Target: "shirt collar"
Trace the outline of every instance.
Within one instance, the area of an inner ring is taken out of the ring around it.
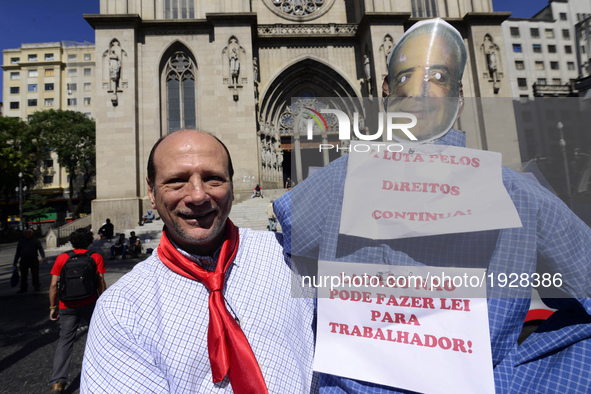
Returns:
[[[214,253],[213,256],[204,256],[194,255],[187,252],[182,249],[169,238],[171,244],[184,256],[191,261],[197,264],[206,270],[211,272],[215,270],[221,249],[221,245]]]

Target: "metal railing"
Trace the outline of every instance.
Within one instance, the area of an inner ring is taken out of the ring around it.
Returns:
[[[90,229],[92,225],[92,215],[90,214],[84,217],[83,217],[71,222],[57,228],[57,247],[61,246],[69,242],[69,240],[71,233],[80,228],[86,228]]]

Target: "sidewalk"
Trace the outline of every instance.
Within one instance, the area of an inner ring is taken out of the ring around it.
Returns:
[[[0,322],[0,393],[21,393],[25,394],[49,392],[49,381],[52,371],[54,351],[59,337],[59,322],[49,321],[49,308],[48,291],[51,278],[50,270],[59,252],[55,251],[40,268],[40,280],[43,288],[38,292],[34,291],[30,283],[28,293],[16,294],[19,287],[10,288],[10,279],[12,263],[0,266],[0,307],[2,311],[2,318]],[[69,384],[66,389],[66,393],[79,393],[81,365],[88,327],[85,325],[79,328],[72,356],[69,379]],[[119,278],[132,269],[134,265],[146,258],[145,254],[138,258],[122,260],[105,260],[106,271],[105,278],[108,287],[116,282]]]

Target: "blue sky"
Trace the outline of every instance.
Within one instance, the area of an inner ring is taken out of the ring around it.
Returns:
[[[52,42],[69,40],[81,42],[86,41],[94,42],[94,31],[83,18],[82,14],[99,14],[99,0],[0,0],[0,50],[19,47],[24,43]],[[548,4],[548,0],[493,0],[493,7],[495,11],[511,11],[514,17],[531,17]],[[2,101],[3,87],[0,77],[0,101]]]

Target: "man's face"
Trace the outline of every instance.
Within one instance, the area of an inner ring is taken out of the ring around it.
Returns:
[[[230,179],[227,155],[222,145],[210,135],[191,131],[179,131],[169,136],[160,143],[154,154],[154,161],[156,172],[153,188],[149,186],[149,195],[153,208],[157,209],[166,226],[168,237],[184,250],[190,253],[203,255],[212,254],[220,245],[224,238],[225,222],[230,212],[233,199],[233,187]]]
[[[449,128],[455,119],[459,93],[458,91],[460,70],[453,53],[453,45],[444,38],[435,34],[424,33],[410,38],[405,42],[393,61],[390,78],[388,112],[405,112],[414,114],[417,118],[417,125],[410,130],[419,140],[426,139],[435,134],[441,128]]]

